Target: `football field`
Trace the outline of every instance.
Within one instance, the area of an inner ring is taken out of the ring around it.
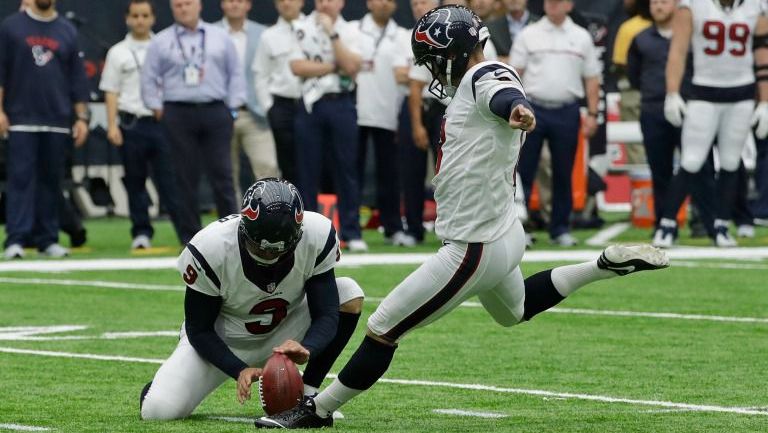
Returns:
[[[415,331],[403,340],[383,381],[341,409],[345,418],[335,422],[337,431],[383,432],[768,432],[768,261],[764,258],[752,259],[749,250],[712,259],[673,257],[671,269],[598,282],[577,292],[551,311],[513,328],[498,327],[474,299],[431,326]],[[119,266],[96,260],[78,262],[80,270],[55,268],[57,262],[46,262],[36,271],[0,271],[0,431],[115,432],[252,432],[251,418],[262,415],[256,399],[241,406],[236,402],[234,381],[229,381],[203,402],[190,419],[175,422],[149,423],[138,420],[138,392],[175,346],[183,313],[183,288],[177,273],[168,266],[172,257],[143,258],[149,265],[133,270],[127,253]],[[418,259],[395,254],[402,249],[379,247],[371,260],[349,260],[336,274],[355,278],[367,293],[363,317],[355,335],[331,372],[337,373],[362,339],[365,321],[388,291],[417,266]],[[536,248],[522,265],[525,276],[562,263],[546,261],[547,249]],[[94,252],[77,254],[71,259],[100,259],[98,243]],[[570,250],[573,259],[593,254],[581,248]],[[433,240],[418,252],[434,250],[439,245]]]

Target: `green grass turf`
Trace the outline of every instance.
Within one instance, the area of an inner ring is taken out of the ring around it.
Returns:
[[[741,407],[768,407],[765,372],[768,364],[768,324],[695,321],[686,320],[545,313],[526,324],[511,328],[498,327],[482,308],[462,307],[427,328],[417,330],[404,339],[385,378],[450,382],[696,404]],[[381,383],[343,408],[346,419],[336,423],[337,431],[370,432],[768,432],[768,416],[702,412],[658,412],[660,407],[424,386]],[[202,403],[190,420],[151,424],[138,420],[138,393],[159,365],[0,353],[0,423],[45,426],[64,432],[251,432],[252,425],[210,420],[209,416],[251,417],[261,412],[255,400],[241,406],[236,403],[234,381],[229,381]],[[60,335],[86,335],[95,337],[104,332],[149,331],[173,331],[179,327],[183,314],[181,291],[144,291],[44,284],[27,285],[0,283],[0,327],[21,326],[82,325],[89,329]],[[732,270],[674,267],[670,269],[598,282],[575,293],[560,305],[569,308],[598,309],[767,317],[765,269]],[[135,339],[62,341],[0,341],[1,347],[162,359],[168,356],[175,346],[175,337],[148,337]],[[173,270],[97,271],[42,274],[10,273],[0,275],[27,278],[96,280],[183,286]],[[369,298],[382,298],[415,266],[370,266],[338,269],[338,274],[357,278]],[[362,339],[364,321],[379,302],[369,299],[355,336],[332,370],[337,373]],[[435,414],[433,409],[455,409],[507,414],[505,419],[486,419]],[[524,263],[526,276],[557,264],[552,263]]]

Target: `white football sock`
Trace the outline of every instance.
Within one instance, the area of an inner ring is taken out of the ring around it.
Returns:
[[[598,269],[597,260],[578,264],[562,266],[552,269],[551,274],[552,282],[558,292],[565,298],[581,287],[592,282],[617,276],[617,274],[608,270]]]
[[[305,384],[304,385],[304,391],[303,391],[305,396],[312,396],[318,393],[318,388]]]
[[[336,378],[328,387],[314,398],[314,400],[316,407],[316,414],[321,417],[325,418],[329,417],[339,408],[348,401],[364,391],[350,388],[344,385]]]

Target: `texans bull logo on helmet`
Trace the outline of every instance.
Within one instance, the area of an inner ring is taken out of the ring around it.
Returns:
[[[303,220],[304,214],[303,209],[299,210],[299,208],[296,208],[294,217],[297,224],[301,224]]]
[[[256,209],[252,208],[250,203],[249,203],[241,210],[241,214],[245,217],[252,221],[254,221],[258,219],[260,211],[260,207],[257,205]]]
[[[450,18],[451,13],[450,9],[441,9],[436,11],[435,18],[426,22],[421,24],[415,33],[415,39],[416,41],[425,43],[436,48],[446,48],[451,42],[454,39],[448,35],[448,29],[451,23]],[[440,23],[445,24],[442,26],[435,26],[436,23]]]

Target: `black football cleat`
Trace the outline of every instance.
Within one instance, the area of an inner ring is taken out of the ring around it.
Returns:
[[[640,271],[661,269],[669,266],[669,260],[665,253],[659,249],[650,245],[645,244],[633,245],[623,245],[619,244],[607,247],[598,259],[597,264],[600,269],[608,270],[612,271],[621,276]]]
[[[312,397],[306,396],[300,404],[293,408],[274,415],[257,419],[254,424],[256,428],[271,428],[294,429],[331,427],[333,424],[333,417],[324,418],[317,415],[314,401]]]

